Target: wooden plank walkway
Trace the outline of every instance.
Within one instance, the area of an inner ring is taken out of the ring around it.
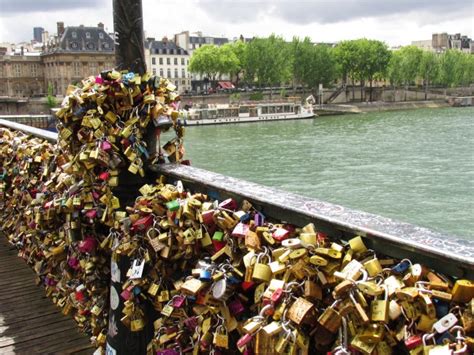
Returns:
[[[35,285],[35,273],[22,259],[17,256],[17,250],[9,244],[4,236],[0,234],[0,354],[91,354],[95,351],[89,341],[88,336],[80,332],[74,320],[69,316],[64,316],[56,306],[45,295],[44,289]]]

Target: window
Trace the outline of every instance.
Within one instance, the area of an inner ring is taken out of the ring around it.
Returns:
[[[167,64],[170,65],[171,63],[170,58],[167,58]]]
[[[174,58],[174,64],[177,65],[178,65],[178,58]]]
[[[99,38],[102,39],[104,38],[104,34],[101,32],[99,32]]]
[[[163,65],[163,58],[160,57],[159,60],[159,64],[162,65]]]
[[[181,65],[185,65],[185,59],[183,58],[181,58]]]
[[[20,64],[14,64],[13,67],[13,76],[18,77],[22,76],[21,75],[21,69]]]
[[[98,74],[97,73],[98,71],[97,67],[97,63],[93,62],[89,63],[89,71],[91,71],[87,74],[92,75]]]
[[[155,65],[156,63],[156,58],[154,57],[152,57],[152,64]]]
[[[183,68],[181,72],[181,77],[184,78],[185,78],[186,74],[185,76],[185,69]]]
[[[167,78],[171,78],[171,69],[168,69],[167,72]]]
[[[73,31],[71,35],[73,36],[71,37],[75,39],[76,37],[77,39],[77,32]]]
[[[95,48],[94,43],[90,42],[89,41],[86,45],[87,49],[92,50],[96,49]]]
[[[184,86],[186,84],[186,80],[182,80],[182,85]]]
[[[31,76],[35,77],[36,75],[37,77],[37,71],[38,67],[37,64],[33,64],[30,66]]]
[[[174,77],[177,78],[178,78],[178,69],[175,69],[174,73]]]
[[[86,38],[89,39],[91,38],[91,36],[90,32],[86,32]]]
[[[153,68],[152,71],[153,75],[156,75],[156,68]]]
[[[160,69],[160,77],[163,77],[164,75],[163,69],[161,67]]]

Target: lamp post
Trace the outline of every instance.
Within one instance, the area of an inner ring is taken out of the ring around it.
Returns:
[[[124,300],[121,294],[123,282],[126,280],[131,261],[129,257],[122,255],[116,260],[112,258],[111,265],[109,324],[107,335],[106,355],[137,354],[137,355],[146,354],[146,348],[153,335],[153,325],[144,319],[145,327],[142,331],[133,332],[122,323]],[[115,57],[117,70],[127,70],[142,75],[146,72],[146,66],[144,53],[143,14],[141,0],[113,0],[113,12],[115,39]],[[125,171],[120,174],[121,186],[117,188],[116,193],[123,204],[130,196],[130,191],[134,191],[138,185],[142,185],[144,180]],[[151,305],[143,304],[144,310],[149,319],[153,316],[154,310]]]

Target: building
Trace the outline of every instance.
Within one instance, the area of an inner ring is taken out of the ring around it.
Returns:
[[[223,37],[203,36],[202,32],[191,33],[188,31],[184,31],[174,35],[174,41],[176,45],[184,49],[188,52],[190,57],[191,57],[194,51],[199,48],[205,45],[213,45],[220,46],[231,41],[227,38]],[[193,91],[201,92],[209,87],[209,83],[202,75],[191,73],[191,87]],[[229,80],[228,76],[225,76],[220,79],[225,80]]]
[[[24,97],[39,96],[45,93],[44,82],[44,72],[41,57],[39,52],[25,52],[17,53],[11,52],[7,53],[5,49],[0,52],[0,96],[17,97]]]
[[[174,35],[174,41],[176,45],[186,50],[191,57],[194,50],[204,45],[208,44],[212,44],[218,46],[220,46],[226,43],[229,43],[229,39],[224,37],[203,36],[201,32],[191,33],[191,35],[189,31],[185,31]]]
[[[191,90],[191,77],[188,71],[189,59],[190,57],[187,51],[165,37],[162,41],[157,41],[153,38],[148,38],[145,45],[145,58],[148,71],[155,75],[168,79],[176,85],[178,92],[183,93]]]
[[[34,27],[33,30],[33,41],[38,42],[42,42],[43,40],[43,38],[44,28],[40,27]]]
[[[58,95],[63,95],[66,91],[67,85],[80,82],[85,77],[98,74],[100,71],[113,68],[115,65],[114,42],[110,35],[105,32],[103,23],[99,23],[97,27],[74,26],[64,27],[64,22],[57,22],[57,36],[47,43],[41,56],[44,67],[44,81],[46,87],[52,87],[53,94]]]
[[[420,40],[416,41],[412,41],[411,44],[411,45],[419,48],[426,51],[434,51],[434,49],[432,45],[432,40]]]
[[[445,33],[432,34],[432,46],[435,51],[439,53],[445,51],[449,49],[455,49],[460,50],[464,52],[470,53],[474,53],[472,50],[473,48],[472,43],[472,39],[465,35],[461,35],[460,33],[452,35]]]

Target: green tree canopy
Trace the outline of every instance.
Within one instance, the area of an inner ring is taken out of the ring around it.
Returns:
[[[191,57],[189,65],[189,70],[194,73],[196,73],[207,76],[210,80],[215,80],[217,75],[222,68],[219,63],[219,48],[214,45],[204,45],[194,51]]]

